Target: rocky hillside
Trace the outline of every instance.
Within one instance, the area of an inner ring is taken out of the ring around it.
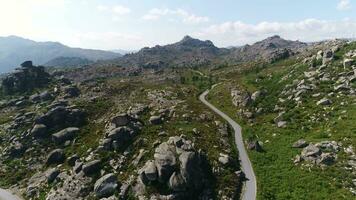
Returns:
[[[321,42],[302,54],[265,66],[250,64],[254,67],[224,70],[219,72],[220,79],[226,80],[214,88],[209,97],[212,102],[241,123],[245,132],[246,146],[250,149],[249,154],[252,160],[258,183],[258,199],[354,199],[356,192],[355,188],[356,168],[355,146],[356,142],[355,132],[356,100],[355,95],[356,43],[349,43],[340,40]]]
[[[142,48],[139,52],[126,55],[114,61],[114,63],[125,67],[132,66],[147,68],[178,67],[188,67],[211,66],[225,63],[234,64],[244,62],[253,61],[272,62],[280,59],[287,58],[297,53],[298,51],[307,46],[307,44],[297,41],[284,40],[278,36],[274,36],[266,39],[255,44],[237,48],[218,48],[210,41],[203,41],[186,36],[180,41],[173,44],[162,46],[157,46],[150,48]]]
[[[45,199],[49,200],[68,199],[216,199],[239,199],[243,179],[230,129],[224,122],[198,101],[199,90],[196,85],[210,87],[210,79],[203,77],[196,80],[197,73],[189,70],[167,70],[157,74],[130,76],[121,75],[108,78],[94,78],[84,82],[75,83],[64,77],[71,77],[65,73],[49,75],[50,81],[43,85],[37,85],[26,93],[1,94],[0,109],[0,187],[16,191],[26,199]],[[26,78],[21,76],[18,81],[27,82]],[[184,77],[185,83],[180,82],[181,77]]]
[[[37,42],[15,36],[10,36],[8,37],[0,37],[0,73],[9,72],[25,60],[32,60],[35,65],[42,65],[48,62],[53,59],[60,57],[77,57],[90,60],[91,61],[104,60],[113,59],[121,56],[120,54],[112,52],[97,50],[74,48],[69,47],[57,42]]]
[[[211,41],[203,41],[193,38],[189,36],[185,36],[182,40],[176,43],[163,46],[158,45],[154,47],[150,48],[147,47],[142,49],[136,53],[126,55],[116,60],[119,65],[128,66],[136,66],[146,68],[158,68],[172,66],[189,66],[209,64],[213,60],[218,56],[225,52],[221,49],[217,48]]]
[[[90,60],[85,58],[75,57],[57,57],[43,64],[44,66],[53,67],[78,67],[86,65],[89,65],[93,63],[94,62]]]
[[[272,62],[287,58],[293,55],[298,52],[302,51],[303,48],[307,47],[307,44],[302,42],[296,41],[292,41],[283,39],[279,36],[273,36],[260,41],[255,43],[251,45],[246,45],[242,47],[234,48],[231,49],[231,53],[228,55],[227,59],[231,61],[239,62],[254,61],[254,62],[268,60],[266,61]]]

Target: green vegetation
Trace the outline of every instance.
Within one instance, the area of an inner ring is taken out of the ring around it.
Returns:
[[[302,64],[297,60],[290,59],[267,65],[253,65],[253,67],[244,69],[227,74],[222,74],[220,79],[227,79],[212,90],[207,98],[220,109],[232,117],[242,125],[244,138],[256,138],[264,143],[263,148],[266,152],[260,153],[249,151],[249,155],[252,160],[258,183],[258,199],[353,199],[352,193],[346,189],[351,183],[352,177],[348,177],[350,173],[342,166],[346,155],[342,150],[338,155],[338,162],[326,168],[315,167],[302,167],[293,163],[293,158],[302,150],[292,148],[291,145],[297,140],[302,138],[310,142],[318,142],[328,140],[340,141],[346,147],[351,144],[355,147],[356,141],[356,128],[355,124],[356,110],[354,98],[350,96],[330,97],[333,102],[332,106],[328,107],[317,106],[315,102],[324,96],[317,98],[311,96],[310,92],[302,95],[302,106],[297,106],[292,100],[287,100],[283,103],[287,111],[283,118],[289,123],[286,129],[277,128],[273,120],[278,114],[274,109],[275,105],[279,103],[280,94],[285,86],[292,83],[295,79],[303,77],[303,72],[308,70],[307,66]],[[258,115],[252,124],[237,114],[238,108],[233,105],[230,94],[231,88],[242,87],[252,93],[257,90],[267,89],[267,93],[263,98],[253,103],[249,108],[263,108],[262,114]],[[342,54],[356,47],[354,43],[337,52],[337,59],[326,70],[333,75],[343,72],[343,68],[339,63]],[[331,82],[321,82],[313,93],[329,94],[333,89]]]

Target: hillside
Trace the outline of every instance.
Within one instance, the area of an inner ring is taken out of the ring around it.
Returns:
[[[286,40],[278,36],[273,36],[260,41],[255,43],[251,45],[246,45],[241,47],[233,48],[232,47],[231,52],[227,57],[228,60],[237,62],[256,61],[261,61],[266,60],[271,62],[286,58],[300,51],[308,45],[302,42],[296,41]]]
[[[258,184],[258,199],[350,199],[354,199],[356,193],[355,184],[356,155],[354,149],[356,144],[355,119],[356,114],[355,89],[355,56],[356,43],[348,43],[340,40],[321,42],[314,49],[310,48],[306,56],[294,57],[266,65],[253,64],[240,66],[235,68],[226,68],[214,73],[223,81],[210,92],[209,99],[215,105],[237,121],[243,126],[246,147],[250,149],[249,154],[253,164]],[[320,45],[324,49],[319,49]]]
[[[203,41],[193,38],[189,36],[185,36],[182,40],[176,43],[171,44],[163,46],[158,45],[154,47],[150,48],[146,47],[142,49],[136,53],[126,55],[114,61],[118,64],[125,66],[136,66],[146,68],[158,68],[172,66],[190,66],[208,64],[218,56],[225,52],[221,49],[217,48],[211,41]]]
[[[85,58],[75,57],[57,57],[43,64],[43,66],[56,67],[78,67],[91,64],[94,62],[90,60]]]
[[[121,56],[121,54],[106,51],[86,49],[77,48],[73,48],[69,47],[57,42],[37,42],[19,37],[15,36],[11,36],[7,37],[0,37],[0,73],[6,72],[10,71],[16,67],[21,63],[26,60],[31,60],[37,65],[41,65],[46,63],[53,59],[60,57],[76,57],[90,60],[91,61],[104,60],[113,59]]]

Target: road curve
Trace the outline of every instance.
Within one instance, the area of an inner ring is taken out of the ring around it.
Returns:
[[[20,198],[8,191],[0,188],[0,200],[23,200]]]
[[[238,149],[239,154],[239,158],[241,162],[241,167],[243,172],[245,173],[247,181],[246,180],[245,185],[242,192],[242,200],[255,200],[256,198],[257,188],[256,179],[251,162],[250,161],[244,145],[242,136],[241,131],[241,126],[238,124],[227,115],[208,102],[205,98],[206,96],[209,92],[209,90],[204,91],[199,97],[199,100],[207,106],[216,113],[226,120],[233,128],[235,132],[235,142]]]

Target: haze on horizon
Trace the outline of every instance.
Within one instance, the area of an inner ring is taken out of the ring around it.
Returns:
[[[200,39],[213,41],[219,47],[242,45],[254,42],[276,34],[287,39],[306,41],[315,41],[334,38],[354,38],[356,31],[356,0],[316,0],[312,1],[302,0],[298,1],[274,0],[265,1],[261,0],[244,1],[240,0],[224,0],[220,1],[208,0],[182,1],[174,0],[170,1],[160,0],[152,1],[124,0],[0,0],[0,36],[14,35],[38,41],[57,41],[70,46],[75,47],[110,50],[117,49],[135,50],[147,46],[162,45],[178,41],[186,34]]]

